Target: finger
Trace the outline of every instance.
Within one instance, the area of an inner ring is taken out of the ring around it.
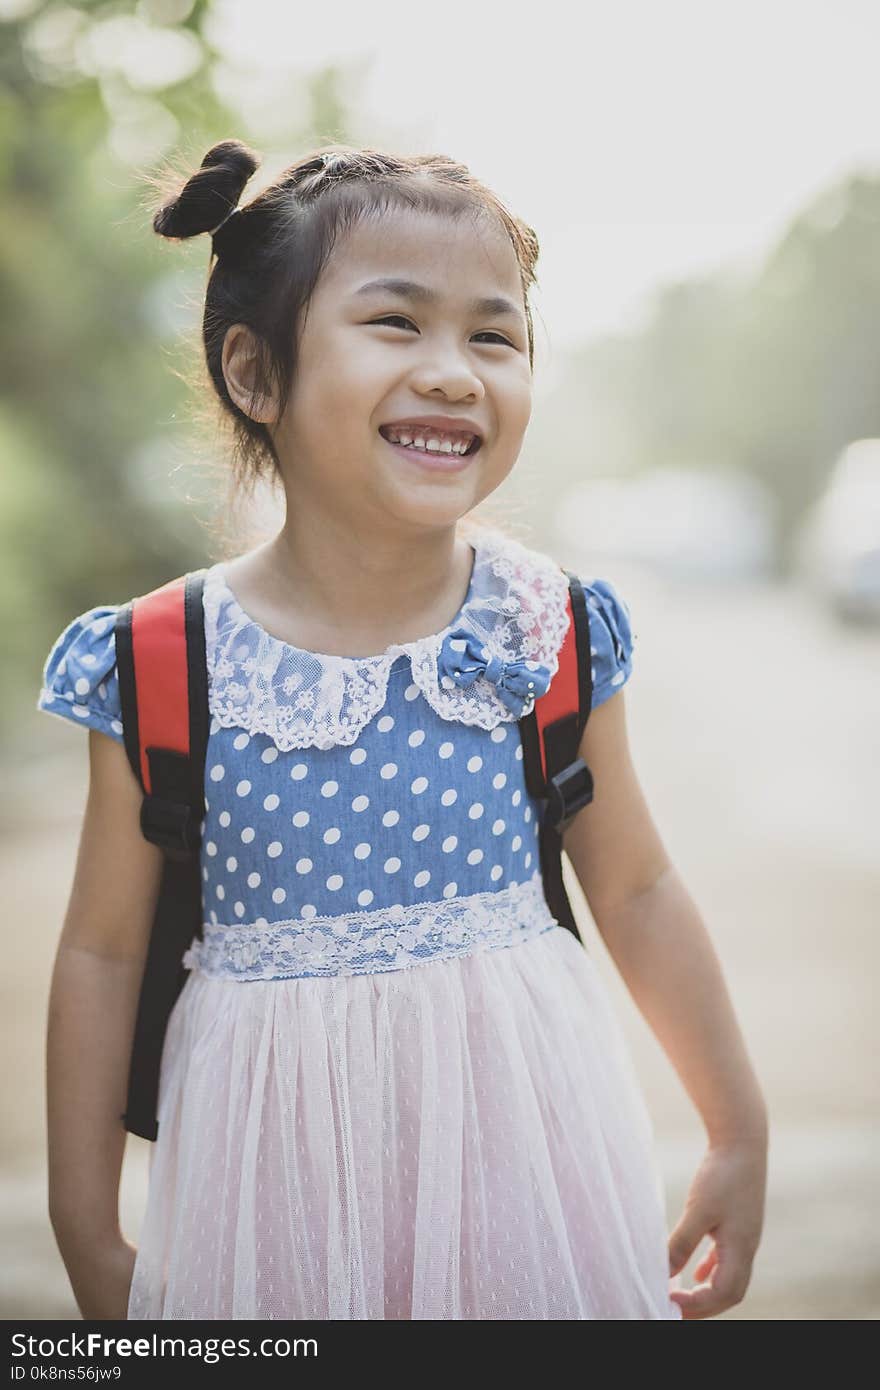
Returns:
[[[723,1301],[723,1306],[731,1306],[740,1301],[748,1284],[750,1263],[741,1253],[716,1243],[717,1259],[709,1281],[715,1294]]]
[[[669,1295],[671,1300],[677,1303],[681,1310],[683,1319],[696,1319],[710,1316],[721,1310],[714,1305],[714,1297],[710,1284],[706,1283],[696,1286],[690,1290],[672,1290]]]
[[[694,1278],[699,1282],[705,1281],[712,1271],[717,1263],[718,1258],[717,1247],[713,1244],[694,1269]]]
[[[704,1255],[693,1271],[693,1278],[697,1284],[707,1281],[717,1261],[717,1251],[714,1244]],[[676,1291],[684,1291],[683,1286],[675,1282],[681,1278],[681,1274],[670,1277]]]
[[[719,1251],[710,1278],[689,1290],[672,1290],[669,1295],[680,1305],[684,1317],[697,1318],[713,1316],[741,1301],[748,1283],[747,1271],[742,1260],[738,1260],[729,1252]]]
[[[686,1212],[671,1233],[668,1240],[669,1273],[674,1276],[685,1266],[706,1232],[705,1224],[697,1212]]]

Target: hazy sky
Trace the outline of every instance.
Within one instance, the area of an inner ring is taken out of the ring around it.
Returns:
[[[214,33],[237,67],[259,79],[240,84],[268,132],[279,114],[300,110],[305,77],[332,60],[350,69],[359,119],[355,142],[446,153],[462,160],[536,230],[541,246],[535,328],[550,354],[607,327],[625,327],[642,314],[652,289],[665,280],[726,264],[746,266],[765,252],[793,214],[828,184],[850,170],[880,173],[880,0],[735,0],[614,0],[570,6],[557,0],[526,6],[456,0],[434,7],[388,0],[333,0],[332,5],[295,6],[286,0],[217,0]]]

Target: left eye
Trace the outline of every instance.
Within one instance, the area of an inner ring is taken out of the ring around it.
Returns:
[[[390,315],[371,322],[376,323],[389,323],[397,321],[402,323],[411,324],[412,321],[401,315]],[[500,334],[487,330],[473,336],[477,337],[491,337],[508,346],[513,346],[510,342]]]

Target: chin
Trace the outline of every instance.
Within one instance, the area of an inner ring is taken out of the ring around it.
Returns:
[[[393,497],[387,497],[383,504],[383,512],[409,524],[420,524],[434,529],[453,525],[471,510],[476,503],[471,497],[470,490],[460,489],[446,489],[445,495],[427,496],[424,488],[420,495],[414,495],[412,491],[405,493],[396,491]]]

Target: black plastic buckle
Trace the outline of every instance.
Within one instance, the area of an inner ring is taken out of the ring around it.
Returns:
[[[562,832],[578,812],[593,800],[594,784],[590,769],[581,758],[576,758],[573,762],[549,779],[548,784],[548,801],[547,814],[551,823],[557,831]]]
[[[172,802],[148,793],[142,801],[140,816],[141,829],[146,838],[161,848],[172,859],[187,859],[199,849],[201,842],[200,826],[195,821],[192,808],[189,804]]]

